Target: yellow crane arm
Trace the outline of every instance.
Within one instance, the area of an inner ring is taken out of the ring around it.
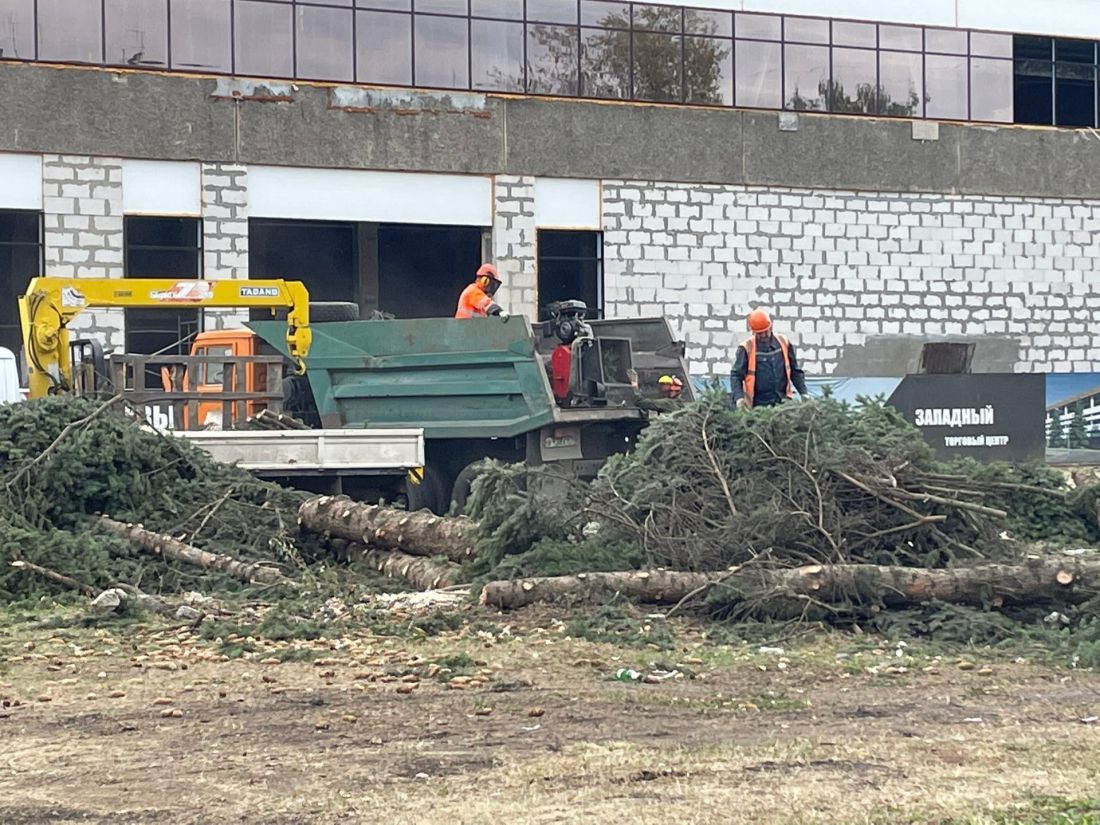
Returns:
[[[311,341],[308,292],[302,282],[278,280],[111,279],[40,277],[31,280],[25,294],[18,299],[24,346],[28,362],[30,397],[47,395],[55,385],[65,389],[71,381],[68,324],[76,316],[90,308],[124,308],[131,307],[177,309],[186,307],[203,308],[288,308],[286,338],[288,350],[302,372]]]

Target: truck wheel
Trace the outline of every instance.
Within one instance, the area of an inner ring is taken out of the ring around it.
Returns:
[[[424,468],[424,477],[419,484],[406,483],[406,492],[409,511],[426,509],[437,515],[445,515],[450,504],[451,496],[451,483],[448,475],[439,468],[429,465]]]
[[[480,460],[468,464],[456,477],[453,488],[450,511],[452,515],[461,515],[465,514],[466,503],[470,493],[472,484],[478,473]]]
[[[309,302],[310,323],[317,323],[359,320],[359,308],[357,304],[349,302]]]

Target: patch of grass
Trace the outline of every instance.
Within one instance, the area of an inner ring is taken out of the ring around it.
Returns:
[[[435,677],[442,682],[448,682],[455,677],[471,675],[482,664],[464,652],[458,652],[434,659],[431,663],[441,668]]]
[[[307,662],[312,661],[321,655],[321,651],[309,648],[285,648],[269,653],[273,657],[284,663],[291,662]]]
[[[367,622],[368,629],[376,635],[409,638],[419,638],[435,636],[446,632],[455,631],[461,628],[464,620],[461,613],[438,611],[422,616],[418,616],[406,621],[396,621],[390,613],[381,612]]]
[[[236,659],[240,658],[246,653],[256,653],[259,649],[255,644],[246,640],[232,642],[223,642],[219,647],[221,654],[231,659]]]
[[[1069,799],[1051,796],[1037,796],[1030,798],[1023,806],[979,812],[948,820],[941,825],[1100,825],[1100,796],[1084,799]]]
[[[810,707],[810,703],[805,700],[788,696],[782,692],[767,691],[753,696],[751,702],[758,710],[768,712],[790,712],[804,710]]]
[[[587,615],[577,614],[565,624],[564,631],[569,636],[590,641],[633,647],[649,646],[659,650],[670,650],[677,646],[676,639],[672,631],[664,621],[647,619],[641,620],[615,605],[603,605]]]

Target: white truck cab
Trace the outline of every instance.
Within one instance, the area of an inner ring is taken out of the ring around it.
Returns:
[[[24,400],[24,396],[20,388],[18,361],[14,353],[9,349],[0,347],[0,403],[13,403]]]

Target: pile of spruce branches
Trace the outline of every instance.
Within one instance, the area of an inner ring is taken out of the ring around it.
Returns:
[[[235,590],[245,586],[217,572],[167,563],[136,550],[123,539],[98,532],[91,517],[102,512],[118,520],[143,523],[148,529],[178,537],[198,547],[243,560],[276,560],[288,564],[323,553],[316,537],[298,536],[296,514],[307,495],[259,480],[246,471],[216,462],[192,444],[149,429],[118,398],[108,402],[58,396],[0,407],[0,603],[60,592],[57,585],[10,564],[18,559],[62,573],[90,587],[105,588],[121,582],[154,594],[182,589]]]
[[[705,571],[752,563],[786,567],[811,563],[870,563],[935,568],[961,562],[1019,557],[1031,542],[1042,541],[1063,546],[1099,542],[1095,489],[1070,490],[1061,475],[1044,468],[938,461],[917,430],[881,400],[864,399],[851,405],[828,398],[748,411],[730,410],[725,395],[713,393],[651,422],[632,451],[611,458],[591,482],[549,471],[529,472],[520,467],[489,463],[474,485],[468,508],[483,530],[478,563],[485,568],[511,559],[498,573],[519,568],[524,576],[539,572],[521,560],[532,550],[561,569],[563,556],[574,560],[575,569],[623,569],[622,564]],[[596,567],[583,567],[584,557],[620,548]]]

